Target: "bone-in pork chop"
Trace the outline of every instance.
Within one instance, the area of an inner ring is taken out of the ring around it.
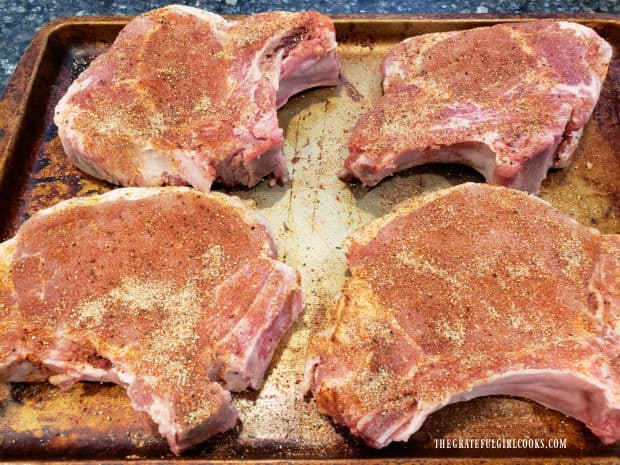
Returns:
[[[596,105],[612,53],[611,47],[590,28],[568,22],[534,22],[422,35],[405,40],[391,50],[382,62],[384,96],[356,124],[349,142],[349,155],[340,174],[343,179],[358,179],[370,187],[395,172],[430,162],[451,162],[469,165],[483,174],[487,182],[537,193],[549,167],[567,167],[586,123]]]
[[[237,416],[229,392],[259,387],[278,342],[300,312],[303,298],[297,273],[276,259],[274,244],[264,222],[236,198],[179,187],[118,189],[100,196],[68,200],[34,215],[20,227],[16,236],[0,245],[0,348],[0,381],[49,381],[66,389],[79,380],[113,382],[125,387],[135,409],[149,413],[175,454],[235,425]]]
[[[238,21],[227,21],[220,16],[190,7],[173,5],[146,13],[131,21],[121,32],[109,51],[96,59],[70,87],[57,106],[54,120],[68,158],[82,170],[96,177],[121,185],[154,186],[187,184],[208,192],[213,181],[253,186],[267,175],[278,181],[285,177],[286,161],[282,153],[283,134],[278,125],[276,108],[282,106],[294,94],[312,87],[337,84],[339,73],[334,26],[328,18],[316,12],[291,13],[271,12],[254,15]]]
[[[309,349],[305,377],[320,409],[373,447],[383,447],[393,441],[405,441],[420,428],[426,416],[448,404],[481,396],[502,394],[526,397],[584,422],[605,444],[620,440],[620,235],[605,235],[576,223],[540,199],[522,192],[501,187],[470,183],[428,195],[364,227],[348,239],[348,264],[352,274]]]

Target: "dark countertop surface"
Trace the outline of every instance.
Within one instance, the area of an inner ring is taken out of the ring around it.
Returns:
[[[585,0],[471,0],[457,1],[441,0],[437,1],[425,0],[376,1],[372,0],[261,0],[256,1],[236,0],[194,0],[176,2],[206,9],[221,14],[235,14],[252,13],[269,10],[298,10],[315,9],[327,14],[334,13],[516,13],[567,12],[586,12],[620,14],[620,2],[616,0],[589,1]],[[53,19],[66,16],[83,15],[133,15],[174,2],[152,1],[143,0],[135,1],[123,1],[101,0],[86,2],[75,0],[0,0],[0,90],[3,90],[21,55],[37,30],[43,25]]]

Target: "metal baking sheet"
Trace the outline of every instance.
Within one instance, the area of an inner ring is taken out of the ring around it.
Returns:
[[[280,258],[301,272],[307,301],[303,315],[282,341],[260,390],[233,396],[241,417],[235,428],[189,450],[184,457],[205,462],[278,460],[307,462],[430,463],[618,463],[620,444],[606,447],[579,422],[526,400],[506,397],[490,397],[452,405],[432,415],[407,444],[394,444],[379,451],[367,447],[319,413],[301,389],[305,349],[313,328],[339,290],[347,274],[341,242],[351,231],[409,198],[466,181],[483,181],[475,171],[455,165],[430,165],[412,169],[370,188],[342,183],[335,175],[346,155],[347,136],[356,119],[382,94],[378,67],[383,54],[397,42],[412,35],[533,19],[529,17],[356,16],[335,18],[344,81],[337,87],[311,90],[293,98],[278,114],[285,133],[284,152],[288,159],[292,182],[270,188],[265,181],[254,189],[218,189],[239,196],[268,218],[276,237]],[[0,103],[0,240],[8,239],[29,214],[67,198],[104,192],[115,187],[84,174],[67,162],[52,119],[54,106],[71,82],[93,58],[107,49],[127,19],[117,18],[67,18],[50,23],[38,33],[19,64]],[[122,387],[85,382],[64,393],[49,383],[0,385],[0,459],[49,461],[61,459],[124,460],[128,459],[169,460],[173,457],[148,416],[132,410]],[[600,99],[569,169],[552,171],[544,183],[541,196],[580,222],[608,233],[620,233],[620,62],[615,54]],[[438,439],[532,438],[565,441],[566,448],[497,449],[493,448],[448,449],[438,447]],[[618,48],[620,41],[620,18],[605,16],[561,17],[589,25]]]

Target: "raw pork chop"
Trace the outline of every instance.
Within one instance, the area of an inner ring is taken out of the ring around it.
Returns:
[[[214,180],[230,185],[237,184],[252,186],[268,175],[279,181],[285,177],[286,163],[281,150],[283,135],[278,125],[276,107],[282,106],[294,94],[312,87],[337,84],[339,73],[334,26],[328,18],[316,12],[293,13],[272,12],[253,15],[239,21],[226,21],[220,16],[190,7],[175,5],[151,11],[136,18],[123,29],[109,51],[95,60],[71,86],[56,108],[55,120],[67,157],[83,171],[116,184],[146,186],[188,184],[207,192]]]
[[[347,427],[372,447],[384,447],[392,441],[405,441],[420,428],[427,415],[448,404],[481,396],[502,394],[526,397],[584,422],[605,444],[620,440],[620,236],[600,234],[559,213],[546,202],[522,192],[499,187],[470,183],[429,195],[360,229],[349,239],[348,262],[352,275],[327,319],[325,328],[312,340],[305,374],[320,410]]]
[[[244,207],[238,199],[218,194],[204,194],[188,188],[171,188],[119,189],[100,196],[70,200],[38,213],[23,224],[14,238],[0,245],[0,347],[0,381],[42,381],[48,378],[53,383],[67,389],[79,380],[113,382],[125,387],[135,409],[149,413],[175,454],[235,425],[237,414],[228,391],[258,388],[278,342],[302,309],[302,296],[296,271],[276,260],[274,244],[263,220]]]
[[[395,172],[430,162],[454,162],[469,165],[483,174],[488,182],[537,193],[549,167],[567,167],[584,128],[598,99],[612,51],[610,45],[588,27],[566,22],[535,22],[501,25],[470,30],[428,34],[407,39],[392,49],[383,60],[382,69],[384,95],[356,124],[349,142],[349,155],[340,174],[343,179],[359,178],[365,185],[372,186]]]

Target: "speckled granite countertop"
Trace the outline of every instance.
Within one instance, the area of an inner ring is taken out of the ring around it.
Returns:
[[[620,2],[616,0],[589,1],[585,0],[498,0],[467,0],[458,2],[421,0],[382,1],[366,0],[260,0],[256,1],[236,0],[201,0],[183,1],[176,2],[203,8],[221,14],[231,14],[252,13],[269,10],[298,10],[315,9],[325,13],[503,13],[568,12],[590,12],[620,14]],[[21,55],[39,27],[53,19],[64,16],[85,15],[133,15],[173,2],[153,1],[123,1],[101,0],[86,2],[75,0],[0,0],[0,90],[3,90]]]

